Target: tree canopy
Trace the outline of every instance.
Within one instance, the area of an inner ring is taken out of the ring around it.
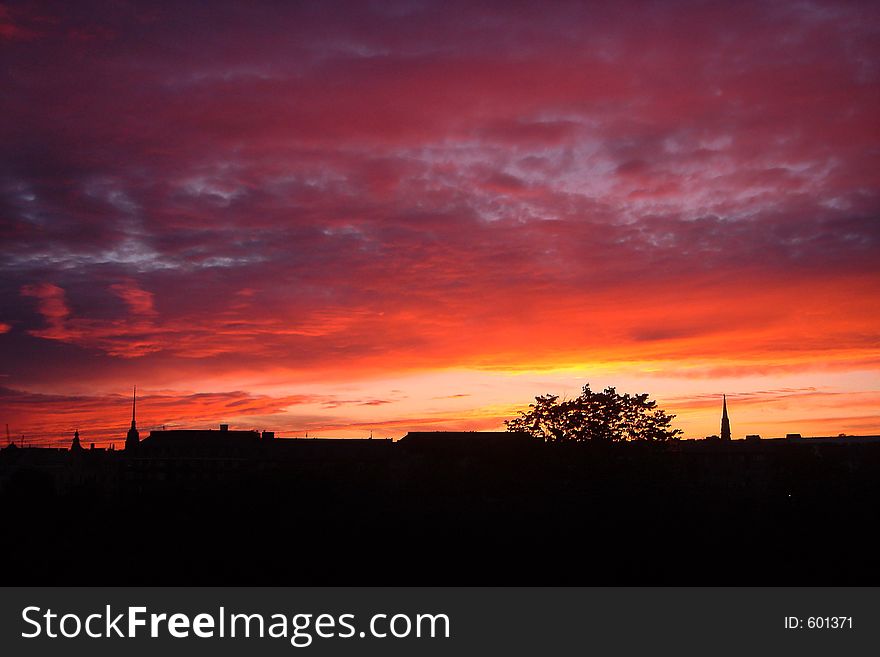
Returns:
[[[658,408],[656,402],[648,398],[648,394],[619,394],[614,387],[608,387],[602,392],[593,391],[587,383],[577,398],[560,401],[558,395],[537,396],[527,411],[519,411],[519,417],[505,421],[508,431],[526,432],[547,442],[583,442],[606,443],[628,441],[662,441],[677,440],[681,430],[671,428],[671,422],[675,417]]]

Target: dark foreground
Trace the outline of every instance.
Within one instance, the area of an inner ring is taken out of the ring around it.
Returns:
[[[874,553],[874,531],[880,522],[880,445],[743,444],[679,446],[619,445],[610,447],[534,445],[512,449],[407,449],[391,446],[346,453],[304,444],[282,459],[194,454],[169,458],[128,458],[121,454],[13,453],[0,453],[2,527],[5,540],[4,585],[776,585],[880,585],[880,563]]]

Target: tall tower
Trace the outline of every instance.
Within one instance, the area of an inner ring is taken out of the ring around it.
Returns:
[[[731,440],[731,434],[730,425],[727,408],[726,401],[726,394],[723,397],[723,409],[721,421],[721,432],[720,434],[721,440]]]
[[[78,452],[82,450],[82,448],[79,436],[78,429],[76,429],[74,435],[70,449],[71,452]]]
[[[139,433],[136,427],[136,419],[135,415],[136,409],[136,385],[133,390],[132,409],[132,415],[131,426],[127,433],[125,444],[125,451],[132,453],[137,450],[139,443]]]

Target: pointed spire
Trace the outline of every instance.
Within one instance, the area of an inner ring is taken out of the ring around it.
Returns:
[[[132,406],[132,415],[131,426],[127,434],[125,445],[125,450],[128,452],[133,452],[137,449],[139,442],[139,433],[136,426],[136,384],[133,389]]]
[[[726,402],[726,393],[723,397],[723,408],[721,422],[721,440],[731,440],[731,431]]]
[[[136,430],[136,421],[135,417],[136,409],[136,384],[133,389],[132,410],[132,415],[131,428]]]

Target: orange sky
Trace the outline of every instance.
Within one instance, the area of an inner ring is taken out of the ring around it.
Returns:
[[[86,443],[123,440],[132,384],[141,389],[140,426],[272,428],[284,435],[401,436],[408,428],[496,429],[539,394],[576,395],[583,384],[652,394],[690,438],[718,432],[721,393],[728,394],[733,435],[880,433],[880,231],[880,125],[877,120],[880,11],[859,3],[560,3],[550,12],[537,3],[510,10],[505,3],[323,4],[321,13],[291,6],[267,11],[219,1],[208,17],[193,7],[46,2],[0,7],[0,46],[4,54],[0,170],[0,421],[37,443],[66,442],[77,427]]]

